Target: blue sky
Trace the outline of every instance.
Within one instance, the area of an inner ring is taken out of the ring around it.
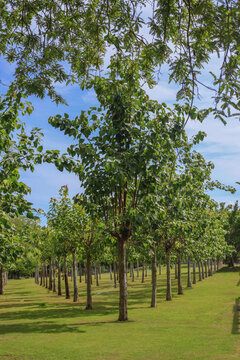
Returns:
[[[200,130],[204,131],[208,134],[204,141],[198,148],[207,160],[212,161],[215,165],[212,175],[212,179],[217,179],[225,184],[240,187],[235,183],[240,180],[240,122],[236,119],[229,119],[228,123],[225,127],[219,120],[215,120],[210,116],[201,124],[198,122],[192,121],[187,124],[187,130],[190,136]],[[95,95],[93,91],[81,91],[77,85],[66,87],[60,84],[56,86],[58,91],[67,101],[69,106],[62,105],[57,106],[48,99],[41,100],[34,97],[30,99],[34,107],[34,111],[32,115],[24,118],[28,129],[36,126],[41,128],[44,133],[44,139],[43,141],[44,149],[57,149],[65,153],[67,146],[71,145],[71,139],[63,134],[58,130],[51,127],[48,123],[49,116],[67,112],[73,117],[79,114],[82,110],[86,110],[97,103]],[[51,197],[57,197],[60,187],[67,184],[69,188],[71,197],[81,191],[79,180],[75,175],[65,172],[59,172],[52,164],[43,164],[36,167],[34,173],[28,172],[21,173],[22,180],[33,189],[27,199],[33,203],[34,208],[41,208],[46,211],[48,210],[48,204]],[[146,89],[151,98],[164,102],[170,105],[175,102],[176,90],[175,86],[167,83],[167,78],[163,73],[158,84],[152,90]],[[239,197],[239,190],[234,194],[222,191],[214,190],[210,195],[219,202],[234,203]],[[14,68],[1,59],[0,62],[0,78],[3,83],[9,84]],[[211,96],[211,91],[201,88],[201,97],[198,103],[201,107],[210,105],[212,101]],[[207,69],[213,71],[218,65],[218,60],[213,58]],[[6,87],[0,85],[0,94],[6,92]]]

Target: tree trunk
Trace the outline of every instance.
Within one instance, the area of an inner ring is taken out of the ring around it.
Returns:
[[[116,263],[116,269],[117,281],[119,281],[119,267],[117,261]]]
[[[110,279],[111,281],[112,279],[112,265],[110,263],[109,265]]]
[[[153,248],[152,265],[152,292],[151,307],[155,307],[154,308],[157,306],[157,266],[156,249],[156,244]]]
[[[214,275],[213,274],[213,262],[211,258],[210,263],[210,276]]]
[[[99,264],[99,278],[101,281],[101,261]]]
[[[134,266],[133,262],[130,263],[131,269],[132,282],[136,281],[135,280],[134,271]]]
[[[80,261],[79,266],[79,280],[81,284],[82,281],[82,266]]]
[[[116,262],[114,258],[114,288],[117,288],[117,274],[116,273],[117,271],[116,266]]]
[[[167,301],[171,301],[172,300],[172,296],[171,281],[171,262],[171,254],[170,250],[167,250],[166,255],[166,262],[167,270],[166,268],[167,274],[167,288],[166,299]]]
[[[61,264],[60,257],[58,257],[58,294],[59,296],[62,295],[61,286]]]
[[[187,287],[192,287],[191,278],[191,263],[189,259],[188,260],[188,276],[187,283]]]
[[[43,268],[41,265],[40,279],[40,286],[42,286],[43,282]]]
[[[120,289],[119,294],[119,316],[118,320],[120,321],[124,321],[128,320],[127,309],[127,283],[126,262],[126,240],[122,239],[118,241],[118,250],[119,270],[119,285]]]
[[[68,275],[67,260],[66,255],[64,255],[64,271],[65,287],[65,291],[66,299],[70,299],[69,283],[68,279]]]
[[[201,270],[201,266],[200,262],[198,262],[199,276],[199,281],[202,281],[202,275]]]
[[[161,263],[159,263],[159,275],[161,275]]]
[[[55,263],[55,259],[53,259],[52,262],[52,279],[53,277],[52,288],[53,292],[56,292],[56,270]]]
[[[175,279],[178,279],[178,265],[176,261],[175,264]]]
[[[77,268],[76,255],[75,250],[72,254],[73,263],[72,267],[73,275],[73,285],[74,291],[73,302],[79,302],[78,288],[77,283]]]
[[[193,284],[196,284],[196,264],[194,260],[193,263]]]
[[[216,272],[216,260],[214,260],[214,275]]]
[[[91,260],[91,256],[89,252],[87,252],[87,299],[86,310],[92,310],[92,300],[91,285],[92,273]]]
[[[45,288],[48,288],[48,272],[47,265],[45,265]]]
[[[87,285],[87,266],[85,262],[84,270],[85,282]]]
[[[49,262],[49,288],[48,286],[49,290],[52,290],[52,260],[50,257]]]
[[[205,277],[204,270],[203,262],[201,262],[201,267],[202,275],[202,279],[206,278]]]
[[[97,274],[97,264],[95,260],[94,273],[94,277],[96,280]]]
[[[96,274],[95,272],[96,280],[96,286],[99,286],[99,269],[98,264],[94,265],[96,266]]]
[[[183,295],[182,282],[181,264],[181,253],[179,253],[178,256],[178,262],[177,260],[178,266],[178,293],[179,295]]]
[[[145,264],[144,259],[143,257],[142,264],[142,282],[143,284],[145,280],[144,277],[145,273],[144,272]]]
[[[38,284],[39,284],[39,267],[40,266],[36,265],[35,272],[35,283]]]
[[[206,260],[204,263],[205,269],[205,276],[207,279],[208,275],[207,264]]]
[[[148,275],[147,270],[147,264],[146,262],[145,269],[145,277],[149,276]]]
[[[137,258],[137,278],[139,278],[139,262]]]
[[[0,267],[0,295],[4,295],[4,268],[2,264]]]
[[[45,283],[46,279],[45,280],[46,274],[45,263],[43,263],[43,268],[42,266],[43,272],[43,279],[42,286],[45,287]]]

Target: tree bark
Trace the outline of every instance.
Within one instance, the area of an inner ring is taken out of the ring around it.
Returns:
[[[114,258],[114,288],[117,288],[117,274],[116,273],[117,271],[116,266],[116,262]]]
[[[161,275],[161,263],[159,263],[159,275]]]
[[[196,284],[196,264],[194,260],[193,263],[193,284]]]
[[[137,278],[139,278],[139,262],[137,258]]]
[[[92,273],[91,260],[91,256],[89,252],[87,252],[87,299],[86,310],[92,310],[92,301],[91,284]]]
[[[101,281],[101,263],[100,261],[98,269],[99,269],[98,273],[99,271],[99,278]]]
[[[67,262],[67,258],[65,254],[64,256],[64,272],[65,288],[65,293],[66,299],[70,299],[69,283],[68,278],[68,273]]]
[[[73,281],[74,293],[73,302],[79,302],[78,288],[77,283],[77,268],[76,255],[75,250],[72,254],[73,263],[72,267],[73,275]]]
[[[49,290],[52,290],[52,260],[50,257],[49,262],[49,288],[48,286]]]
[[[96,286],[99,286],[99,269],[98,264],[94,265],[96,266],[96,274],[95,272],[96,280]]]
[[[214,275],[216,272],[216,260],[214,260]]]
[[[201,262],[201,267],[202,275],[202,279],[206,278],[205,277],[204,270],[203,262]]]
[[[154,309],[157,305],[157,265],[156,248],[156,244],[153,248],[152,265],[152,292],[151,307],[154,307]]]
[[[145,277],[149,276],[148,275],[147,270],[147,262],[145,265]]]
[[[192,287],[191,278],[191,263],[189,259],[188,260],[188,276],[187,283],[187,287]]]
[[[43,282],[43,268],[41,265],[40,279],[40,286],[42,286]]]
[[[167,250],[166,255],[166,262],[167,270],[166,268],[167,274],[167,286],[166,299],[167,301],[171,301],[172,300],[172,296],[171,281],[171,262],[171,251],[169,250]]]
[[[207,279],[208,275],[207,264],[206,260],[204,263],[205,269],[205,276]]]
[[[202,281],[202,277],[201,266],[200,262],[198,262],[199,276],[199,281]]]
[[[61,261],[59,256],[58,259],[58,295],[60,296],[62,295],[61,284]]]
[[[2,264],[0,267],[0,295],[4,295],[4,268]]]
[[[181,253],[179,253],[178,256],[178,262],[177,260],[178,266],[178,293],[179,295],[183,295],[182,282],[181,264]]]
[[[82,266],[80,261],[79,266],[79,281],[81,284],[82,280]]]
[[[213,262],[211,258],[210,263],[210,276],[214,275],[213,274]]]
[[[45,287],[45,280],[46,282],[45,275],[46,273],[45,272],[46,268],[45,270],[45,263],[44,261],[42,269],[43,271],[43,279],[42,286]]]
[[[118,241],[118,249],[119,269],[119,285],[120,289],[119,294],[119,316],[118,320],[120,321],[124,321],[128,320],[127,307],[127,283],[126,262],[126,239],[122,239]]]
[[[110,280],[112,280],[112,266],[110,262],[109,266],[110,278]]]
[[[45,265],[45,288],[48,288],[48,272],[47,265]]]
[[[52,262],[52,288],[53,292],[56,292],[56,272],[55,259],[53,259]]]

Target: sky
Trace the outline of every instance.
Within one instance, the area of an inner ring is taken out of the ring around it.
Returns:
[[[239,186],[235,183],[240,180],[240,123],[238,119],[229,119],[227,125],[223,125],[220,120],[216,120],[209,116],[202,124],[196,121],[190,121],[187,125],[187,132],[190,136],[196,133],[200,130],[206,132],[207,136],[203,142],[198,146],[197,150],[201,152],[206,160],[213,162],[215,167],[212,173],[212,179],[216,179],[225,184],[234,186],[237,190],[235,194],[218,190],[211,191],[211,195],[216,201],[228,204],[232,204],[240,198]],[[48,117],[57,114],[69,113],[72,118],[80,114],[81,110],[86,110],[91,106],[97,106],[97,101],[93,90],[87,91],[80,90],[77,85],[71,86],[67,86],[60,84],[56,84],[57,90],[67,101],[69,106],[61,105],[56,105],[46,98],[43,100],[32,97],[30,99],[34,107],[34,112],[29,116],[25,116],[24,119],[28,130],[34,127],[40,127],[44,134],[43,145],[45,150],[50,149],[58,149],[62,153],[66,152],[67,147],[72,143],[70,138],[48,124]],[[21,180],[31,187],[31,193],[27,197],[36,209],[40,208],[47,212],[50,198],[58,196],[58,191],[62,185],[68,185],[70,196],[73,196],[82,191],[78,178],[74,174],[70,174],[66,171],[60,172],[51,164],[37,165],[34,172],[21,172]],[[171,105],[175,103],[176,91],[176,87],[168,83],[163,71],[158,83],[152,90],[145,88],[151,98]],[[5,84],[9,84],[11,80],[14,68],[7,63],[2,59],[0,59],[0,80]],[[198,106],[210,106],[212,102],[211,96],[211,92],[202,87],[200,90],[201,97],[198,101]],[[213,71],[218,65],[218,60],[213,57],[208,66],[207,71]],[[0,95],[6,91],[6,87],[0,84]],[[42,217],[42,223],[44,224],[46,220]]]

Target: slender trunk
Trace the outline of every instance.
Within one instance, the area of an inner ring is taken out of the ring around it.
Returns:
[[[208,267],[208,276],[211,276],[210,269],[210,261],[209,260],[207,261]]]
[[[118,320],[120,321],[124,321],[128,320],[127,309],[127,289],[126,258],[126,241],[125,239],[121,239],[118,243],[118,249],[119,269],[119,284],[120,288],[119,295],[119,316]]]
[[[148,275],[147,270],[147,263],[145,266],[145,277],[149,276]]]
[[[45,265],[45,288],[48,288],[48,272],[47,265]]]
[[[67,260],[66,255],[64,255],[64,271],[65,287],[65,293],[66,299],[70,299],[69,283],[68,279],[68,275]]]
[[[89,252],[87,252],[87,299],[86,310],[91,310],[92,308],[92,300],[91,285],[92,273],[91,260],[91,256]]]
[[[112,279],[112,265],[110,263],[109,265],[110,279],[111,281]]]
[[[36,265],[35,272],[35,283],[38,284],[39,284],[39,267],[40,266]]]
[[[82,266],[80,261],[79,266],[79,280],[81,284],[82,281]]]
[[[200,262],[198,262],[199,276],[199,281],[202,281],[202,275],[201,270],[201,266]]]
[[[73,263],[72,267],[73,277],[73,281],[74,293],[73,302],[79,302],[78,288],[77,283],[77,268],[76,255],[75,250],[72,254]]]
[[[116,273],[117,271],[116,266],[116,262],[114,258],[114,288],[117,288],[117,274]]]
[[[73,280],[73,264],[71,267],[71,283]]]
[[[208,275],[207,264],[206,260],[204,263],[205,269],[205,276],[207,279]]]
[[[2,264],[0,267],[0,295],[4,295],[4,268]]]
[[[61,286],[61,261],[59,256],[58,259],[58,294],[59,296],[62,295]]]
[[[99,264],[99,278],[101,281],[101,261]]]
[[[137,278],[139,278],[139,262],[137,258]]]
[[[188,260],[188,276],[187,283],[187,287],[192,287],[191,278],[191,263],[189,259]]]
[[[45,267],[45,263],[43,263],[43,268],[42,266],[43,272],[43,279],[42,286],[45,287],[45,275],[46,277],[45,273],[46,275],[45,271],[46,271]]]
[[[145,273],[144,272],[145,264],[144,259],[143,257],[142,264],[142,282],[143,284],[145,280],[144,277]]]
[[[217,260],[217,271],[221,270],[220,269],[220,262],[221,261]]]
[[[55,259],[53,259],[52,264],[52,273],[53,281],[52,285],[53,284],[52,288],[53,292],[56,292],[56,270],[55,263]]]
[[[176,261],[175,264],[175,279],[178,279],[178,265]]]
[[[86,282],[87,284],[87,271],[86,262],[84,268],[85,284]]]
[[[214,275],[213,274],[213,262],[211,258],[210,263],[210,276]]]
[[[159,263],[159,275],[161,275],[161,263]]]
[[[135,280],[134,267],[133,261],[131,264],[132,278],[132,282],[136,281]]]
[[[177,260],[178,266],[178,293],[179,295],[183,295],[182,282],[181,264],[181,253],[179,253],[178,256],[178,262]]]
[[[99,286],[99,267],[97,265],[99,264],[96,264],[96,274],[95,272],[96,280],[96,286]]]
[[[172,296],[171,281],[171,252],[169,248],[166,253],[166,262],[167,270],[166,268],[167,274],[167,288],[166,299],[167,301],[171,301],[172,300]]]
[[[116,271],[117,281],[119,281],[119,267],[117,261],[116,263]]]
[[[204,270],[203,262],[201,262],[201,267],[202,275],[202,279],[206,278],[205,277]]]
[[[49,288],[48,286],[49,290],[52,290],[52,260],[50,257],[49,262]]]
[[[156,244],[153,248],[152,265],[152,292],[151,307],[154,307],[154,309],[157,305],[157,265],[156,248]]]
[[[96,280],[97,274],[97,264],[95,261],[94,272],[94,277]]]
[[[216,260],[214,260],[214,275],[216,272]]]
[[[196,264],[194,260],[193,265],[193,284],[196,284]]]
[[[40,286],[42,286],[43,282],[43,268],[41,265],[40,279]]]

